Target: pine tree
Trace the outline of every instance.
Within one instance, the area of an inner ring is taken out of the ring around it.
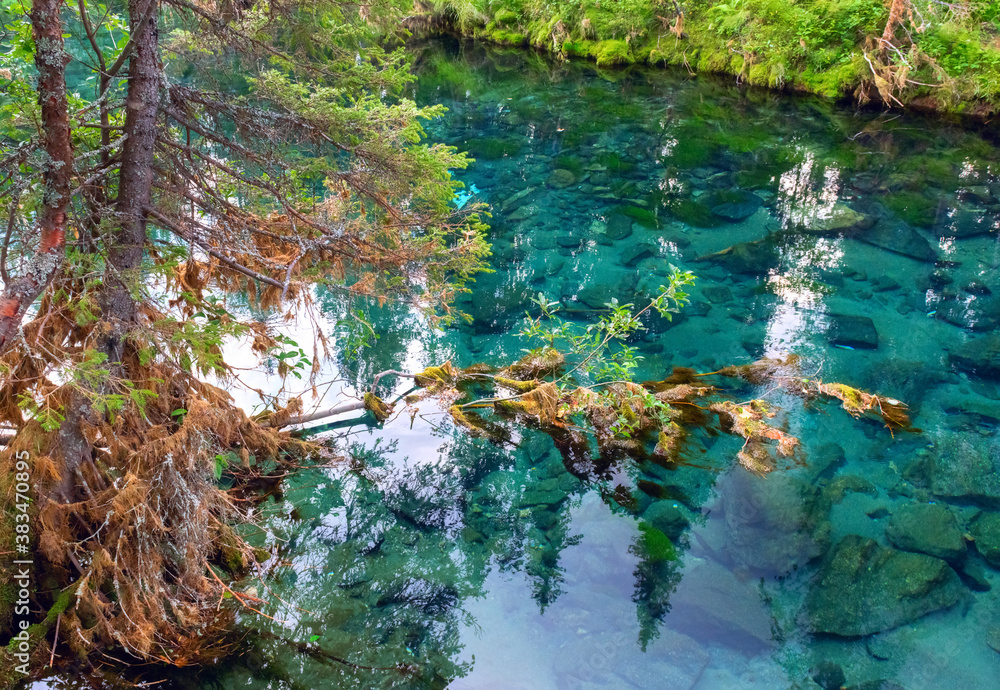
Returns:
[[[286,342],[265,318],[269,313],[308,320],[318,285],[356,298],[407,300],[436,321],[453,317],[448,303],[488,252],[476,206],[455,211],[453,169],[465,167],[466,158],[449,147],[422,143],[421,121],[439,115],[439,108],[421,108],[401,95],[411,78],[404,51],[392,48],[401,10],[390,1],[371,4],[141,0],[115,6],[84,0],[69,8],[56,0],[13,1],[1,5],[7,51],[0,60],[2,146],[0,203],[7,221],[0,260],[4,283],[0,307],[0,419],[15,432],[0,462],[2,491],[10,499],[15,454],[30,453],[35,497],[38,574],[47,578],[47,590],[66,588],[73,596],[36,603],[59,606],[61,638],[82,655],[113,644],[136,656],[180,663],[195,659],[228,620],[220,598],[232,592],[223,579],[246,570],[255,554],[228,526],[236,511],[216,481],[221,466],[253,477],[301,446],[274,422],[279,400],[264,396],[272,415],[250,419],[220,386],[234,378],[220,348],[225,341],[242,337],[259,357],[278,357],[283,377],[317,371],[327,345],[319,334],[312,356]],[[243,606],[254,609],[254,597],[232,593]],[[13,530],[13,516],[5,511],[2,533]],[[43,636],[55,621],[48,620],[33,634]],[[245,297],[253,308],[233,309]]]

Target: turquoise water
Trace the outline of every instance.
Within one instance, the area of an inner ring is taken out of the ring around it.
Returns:
[[[639,303],[664,282],[671,263],[698,275],[690,306],[671,323],[652,319],[636,342],[643,357],[639,378],[663,379],[675,365],[706,372],[768,356],[801,355],[803,371],[900,399],[910,405],[918,432],[892,434],[880,422],[731,380],[721,382],[737,400],[764,395],[784,409],[783,422],[803,443],[802,461],[760,479],[734,463],[738,440],[695,430],[679,467],[560,453],[546,434],[520,427],[500,444],[467,436],[430,402],[375,429],[363,419],[333,425],[320,433],[350,450],[346,462],[297,474],[265,505],[258,542],[276,546],[267,587],[256,585],[275,622],[244,617],[250,632],[217,666],[181,673],[168,682],[175,688],[639,688],[992,687],[1000,675],[1000,445],[1000,341],[1000,152],[984,133],[900,114],[860,113],[816,100],[754,92],[672,71],[599,72],[588,64],[554,64],[532,55],[443,41],[417,47],[416,100],[447,104],[450,113],[427,126],[431,138],[472,152],[479,160],[458,177],[492,208],[493,268],[459,304],[474,322],[433,333],[414,314],[390,306],[369,311],[382,336],[373,347],[337,368],[348,386],[368,386],[375,372],[390,368],[414,371],[450,359],[457,366],[510,363],[528,346],[516,333],[535,293],[560,301],[567,317],[585,325],[610,298]],[[659,530],[674,543],[676,557],[651,555],[640,524]],[[332,334],[346,306],[331,296],[325,304]]]

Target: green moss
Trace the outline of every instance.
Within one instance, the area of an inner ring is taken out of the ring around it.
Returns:
[[[688,199],[678,199],[668,203],[667,208],[673,216],[682,222],[692,226],[706,228],[717,227],[725,221],[712,213],[710,208],[698,202]]]
[[[493,16],[493,21],[498,24],[512,24],[517,23],[520,19],[519,13],[510,9],[501,9]]]
[[[664,532],[645,522],[640,522],[638,528],[641,533],[641,545],[642,555],[647,563],[656,563],[677,560],[677,553],[673,544]]]
[[[956,181],[955,166],[951,161],[937,157],[926,156],[921,158],[918,164],[923,179],[937,186],[944,187],[953,187]]]
[[[623,158],[619,155],[613,152],[604,152],[594,157],[594,162],[606,168],[609,173],[618,175],[627,174],[633,171],[636,167],[634,163]]]
[[[593,47],[592,54],[599,66],[607,66],[629,64],[635,62],[628,45],[624,40],[605,40],[599,42]]]
[[[669,163],[681,169],[697,167],[710,164],[718,147],[715,143],[697,136],[692,136],[688,133],[684,133],[678,137],[678,142],[669,153]]]
[[[904,190],[886,196],[885,205],[907,223],[921,227],[929,227],[934,224],[938,207],[936,203],[919,192]]]
[[[881,34],[887,19],[887,4],[865,0],[813,0],[807,3],[793,3],[786,0],[741,0],[737,3],[684,2],[684,36],[678,39],[665,31],[664,20],[669,21],[674,10],[654,0],[622,0],[613,4],[571,3],[564,0],[473,0],[470,4],[443,0],[433,3],[438,16],[450,19],[456,28],[503,44],[529,43],[545,51],[595,60],[601,68],[638,62],[684,65],[688,70],[736,75],[746,83],[773,88],[795,88],[835,99],[859,92],[857,87],[871,80],[871,70],[864,57],[866,40]],[[905,101],[930,97],[939,109],[957,113],[973,109],[987,113],[1000,105],[1000,50],[995,42],[998,12],[988,3],[971,6],[971,16],[932,20],[923,32],[911,31],[912,40],[935,64],[923,63],[910,74],[911,81],[898,97]],[[613,80],[622,74],[617,70],[601,74]]]
[[[536,380],[522,381],[506,378],[498,375],[494,377],[494,380],[497,385],[513,389],[521,393],[528,392],[539,386],[540,382]]]
[[[659,228],[659,221],[655,213],[647,209],[633,206],[623,206],[618,209],[619,212],[634,219],[641,224],[649,228],[654,229]]]
[[[584,168],[582,161],[574,156],[560,156],[555,158],[552,162],[554,169],[562,169],[567,170],[573,173],[575,177],[579,178],[583,176]]]
[[[562,49],[565,54],[572,57],[587,58],[591,57],[591,50],[592,44],[588,41],[567,41],[562,44]]]
[[[494,160],[509,156],[515,155],[519,152],[521,145],[519,141],[487,137],[467,141],[464,146],[474,158],[489,160]]]
[[[528,40],[527,36],[522,33],[517,32],[500,28],[495,28],[485,32],[481,37],[486,39],[503,45],[520,46],[526,44]]]

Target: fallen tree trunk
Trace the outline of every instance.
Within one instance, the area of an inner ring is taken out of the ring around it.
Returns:
[[[369,409],[371,404],[370,397],[365,399],[342,403],[326,409],[282,419],[276,417],[269,420],[266,426],[278,428],[302,424],[349,412],[365,409]],[[377,397],[377,387],[383,377],[390,375],[394,375],[405,378],[415,379],[416,375],[394,370],[385,370],[375,376],[369,395]]]

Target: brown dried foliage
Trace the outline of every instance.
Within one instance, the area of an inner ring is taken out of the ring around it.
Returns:
[[[123,380],[152,392],[141,405],[129,396],[114,414],[96,412],[79,382],[52,379],[54,365],[82,357],[87,344],[99,335],[101,325],[80,326],[71,320],[69,313],[46,302],[39,318],[25,325],[25,339],[0,358],[5,375],[0,385],[0,419],[20,430],[0,456],[0,475],[12,475],[16,454],[27,452],[39,495],[35,525],[37,552],[48,573],[76,586],[73,604],[63,615],[60,636],[79,654],[86,655],[103,646],[121,646],[131,654],[181,665],[199,660],[231,621],[232,607],[220,607],[225,589],[210,568],[221,567],[231,576],[241,576],[255,561],[254,552],[228,525],[246,519],[215,481],[216,454],[232,451],[246,463],[251,454],[260,462],[309,448],[288,435],[249,419],[226,392],[175,366],[167,349],[149,360],[140,351],[163,338],[155,325],[161,315],[147,307],[148,321],[124,343],[116,375],[103,385],[105,393],[128,393]],[[25,420],[17,400],[27,393],[50,409],[63,409],[67,419],[56,431],[46,431],[37,419]],[[66,432],[72,425],[84,443],[74,446]],[[249,468],[229,468],[249,480],[254,474]],[[187,270],[182,278],[194,287],[199,278]]]

